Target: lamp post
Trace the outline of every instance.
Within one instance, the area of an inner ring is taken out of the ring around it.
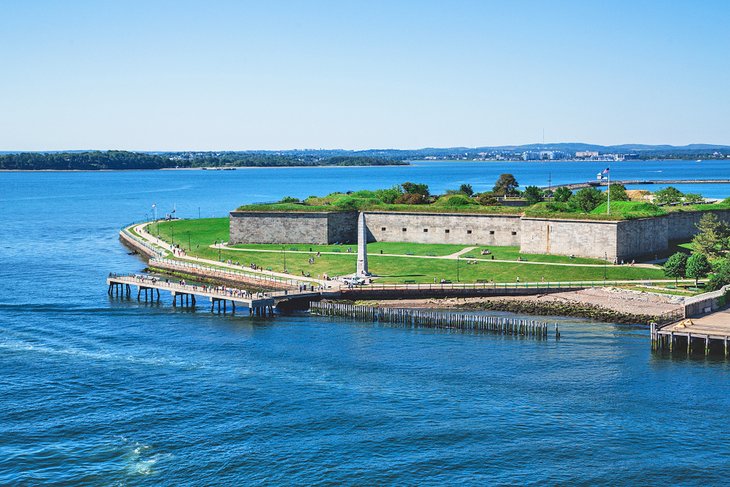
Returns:
[[[191,237],[190,232],[187,232],[188,238],[188,250],[191,251]]]
[[[606,281],[607,277],[607,252],[604,252],[604,282]]]
[[[283,246],[282,245],[281,252],[282,250],[283,262],[283,267],[285,273],[287,269],[286,258],[286,253]]]
[[[460,268],[459,266],[460,258],[458,255],[456,260],[457,262],[456,268],[457,274],[457,282],[460,282]]]

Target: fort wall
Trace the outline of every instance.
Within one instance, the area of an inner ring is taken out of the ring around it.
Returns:
[[[356,241],[357,212],[351,212],[340,213],[334,212],[253,212],[249,211],[241,212],[236,211],[230,213],[230,228],[229,243],[234,244],[257,243],[282,244],[293,243],[316,244],[325,244],[338,242],[349,243]]]
[[[368,212],[365,212],[365,219],[368,230],[368,241],[399,242],[426,243],[445,243],[473,245],[518,246],[520,242],[520,215],[491,215],[469,214]]]
[[[672,240],[688,240],[698,232],[696,226],[704,212],[678,212],[660,217],[621,221],[557,219],[526,217],[515,215],[467,214],[463,213],[381,212],[364,212],[369,241],[496,246],[519,246],[522,252],[563,255],[625,261],[641,257],[654,257],[667,251]],[[235,211],[230,213],[230,243],[296,243],[311,244],[354,243],[357,239],[357,212],[273,212]],[[730,210],[713,210],[720,220],[730,223]]]
[[[617,222],[613,221],[562,220],[522,217],[521,222],[521,239],[520,244],[521,252],[546,254],[563,255],[603,259],[607,257],[611,261],[617,258],[617,235],[618,231]]]

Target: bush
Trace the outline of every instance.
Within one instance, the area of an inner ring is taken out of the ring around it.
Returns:
[[[493,193],[489,192],[484,192],[477,195],[475,199],[477,203],[483,206],[500,206],[500,203]]]
[[[403,193],[403,192],[400,186],[395,186],[388,189],[379,189],[374,192],[376,198],[386,204],[393,204]]]
[[[398,197],[395,202],[397,204],[418,205],[428,203],[428,199],[425,195],[417,193],[405,193]]]
[[[300,200],[297,198],[289,196],[286,196],[279,201],[279,203],[300,203]]]
[[[725,259],[720,260],[716,264],[714,270],[714,274],[710,278],[708,283],[710,288],[716,290],[721,288],[726,285],[730,284],[730,259]]]
[[[462,207],[469,206],[478,204],[474,200],[462,194],[452,194],[454,195],[443,196],[437,200],[434,204],[435,206],[450,207]]]
[[[661,190],[655,192],[655,199],[656,203],[661,204],[668,204],[679,203],[682,199],[683,193],[676,188],[671,186],[668,187]]]

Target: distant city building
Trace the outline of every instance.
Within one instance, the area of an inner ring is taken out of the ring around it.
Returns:
[[[592,158],[600,156],[598,155],[600,154],[596,151],[577,151],[574,156],[578,159],[588,159]]]

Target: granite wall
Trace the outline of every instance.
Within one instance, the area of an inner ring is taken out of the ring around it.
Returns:
[[[369,241],[431,243],[447,243],[472,245],[518,246],[520,242],[520,215],[445,214],[441,213],[410,213],[366,212],[365,216]]]
[[[233,244],[246,243],[300,243],[307,244],[352,243],[356,241],[356,234],[357,212],[340,213],[332,212],[257,212],[247,211],[241,212],[235,211],[230,213],[230,230],[229,243]]]
[[[617,223],[613,221],[567,220],[560,220],[522,217],[521,222],[521,232],[520,247],[522,252],[543,254],[566,255],[604,259],[605,256],[611,261],[617,257]]]

